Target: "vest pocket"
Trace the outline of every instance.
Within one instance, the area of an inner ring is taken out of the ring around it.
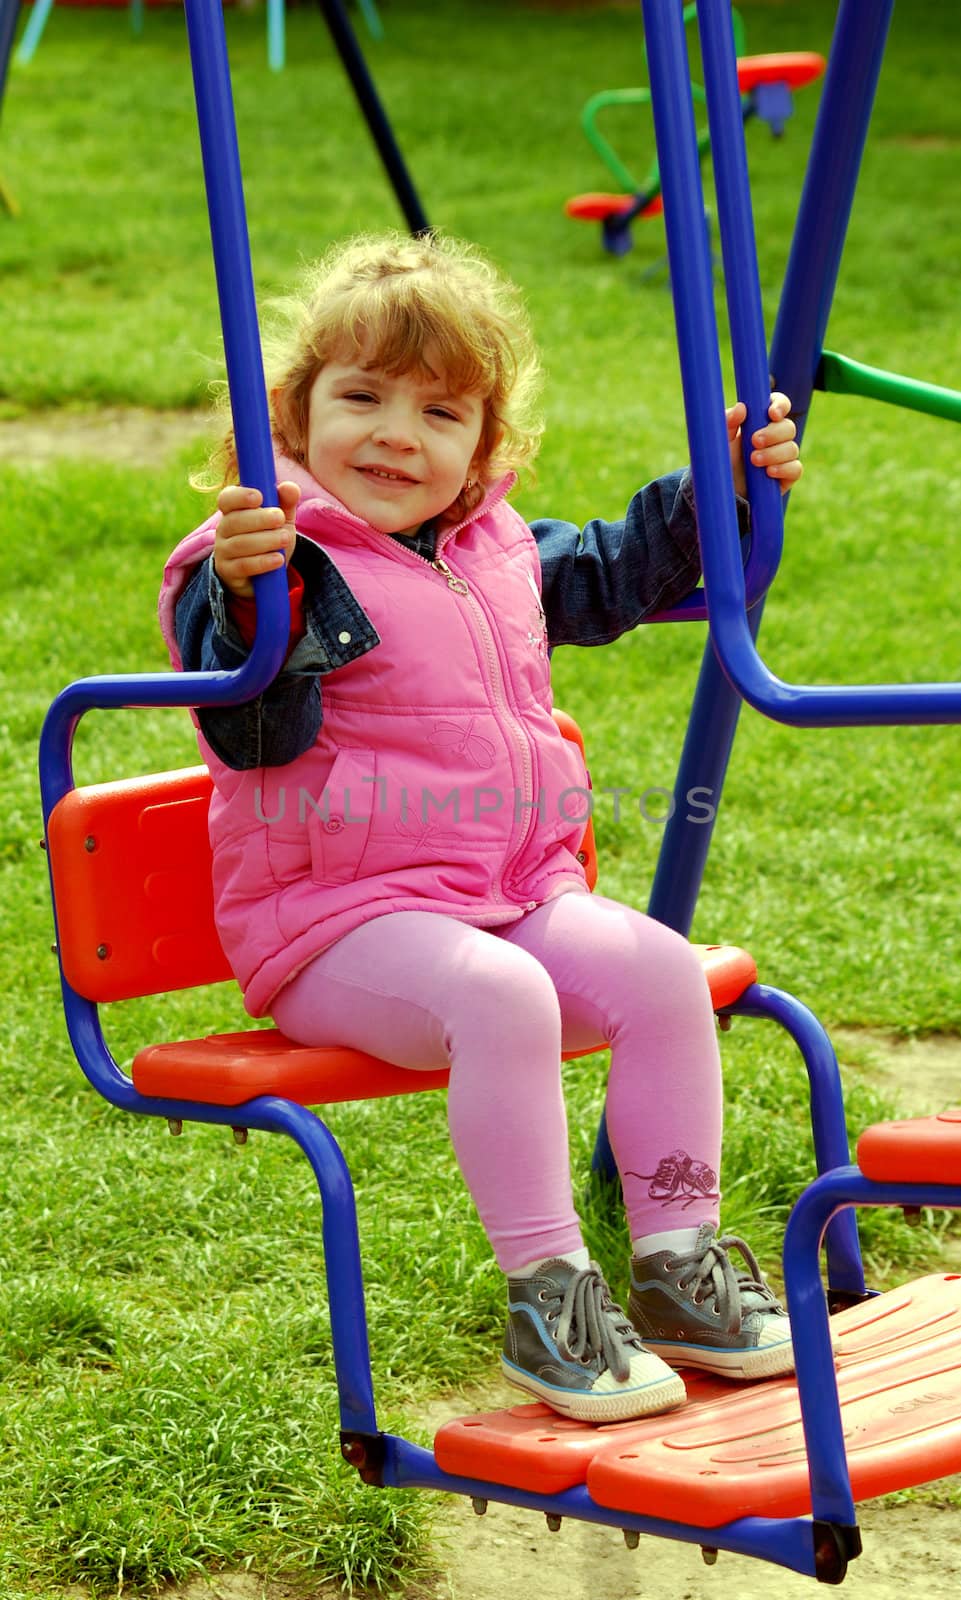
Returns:
[[[376,755],[372,750],[344,749],[337,754],[321,795],[301,793],[300,804],[305,808],[311,859],[311,877],[316,883],[330,885],[349,883],[357,878],[370,835],[374,812],[383,806],[376,770]]]

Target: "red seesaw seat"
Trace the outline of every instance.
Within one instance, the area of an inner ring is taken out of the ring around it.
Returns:
[[[66,979],[79,994],[98,1004],[222,981],[232,977],[214,923],[207,812],[212,782],[204,766],[74,789],[62,798],[50,816],[48,838],[62,963]],[[400,1068],[354,1050],[309,1048],[292,1044],[276,1028],[250,1030],[146,1047],[133,1059],[133,1084],[143,1095],[234,1107],[260,1094],[279,1095],[306,1106],[375,1098],[444,1086],[448,1072],[427,1073]],[[698,946],[716,1010],[731,1005],[757,977],[752,956],[734,946]],[[592,888],[597,874],[593,828],[588,820],[579,853]],[[563,734],[584,749],[579,729],[569,716],[554,713]]]
[[[633,1422],[591,1426],[567,1420],[538,1403],[454,1420],[442,1426],[435,1439],[435,1458],[446,1473],[552,1495],[584,1483],[595,1503],[611,1509],[712,1529],[743,1516],[782,1517],[811,1513],[809,1478],[796,1383],[787,1379],[740,1386],[703,1373],[684,1373],[690,1399],[678,1411]],[[961,1275],[932,1275],[846,1310],[832,1319],[843,1421],[854,1497],[858,1501],[961,1470]]]
[[[785,52],[742,57],[737,60],[738,87],[742,93],[747,93],[762,84],[783,83],[790,88],[800,88],[815,80],[823,74],[826,64],[824,57],[814,52]]]
[[[601,221],[624,214],[634,206],[636,196],[630,194],[599,192],[589,192],[570,198],[565,204],[565,213],[576,220]],[[645,218],[663,213],[663,199],[658,193],[642,209],[637,215]]]
[[[857,1162],[865,1177],[877,1182],[961,1184],[961,1108],[954,1108],[933,1116],[889,1122],[870,1127],[862,1133],[857,1146]]]

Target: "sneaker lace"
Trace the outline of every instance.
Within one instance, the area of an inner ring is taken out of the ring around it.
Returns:
[[[699,1240],[694,1250],[673,1256],[669,1265],[680,1272],[678,1283],[680,1288],[689,1289],[696,1304],[711,1303],[718,1314],[727,1318],[725,1332],[740,1332],[742,1314],[756,1311],[781,1312],[781,1307],[764,1280],[757,1260],[747,1243],[737,1235],[725,1234]],[[747,1264],[748,1272],[736,1273],[728,1252],[735,1248]]]
[[[631,1354],[643,1348],[639,1337],[620,1306],[611,1299],[609,1288],[599,1269],[594,1265],[574,1273],[562,1296],[558,1296],[561,1307],[557,1319],[555,1336],[559,1346],[566,1349],[572,1359],[587,1362],[599,1354],[618,1382],[626,1381],[630,1374]]]

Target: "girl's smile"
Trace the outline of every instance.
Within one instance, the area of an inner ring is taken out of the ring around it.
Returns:
[[[433,369],[415,373],[389,373],[374,365],[364,365],[362,351],[353,362],[328,361],[319,371],[310,394],[306,464],[315,478],[349,510],[379,531],[412,537],[424,523],[438,517],[458,498],[474,463],[484,419],[484,403],[477,394],[451,394],[443,376]]]

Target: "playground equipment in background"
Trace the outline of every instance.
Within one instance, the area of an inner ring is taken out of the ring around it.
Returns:
[[[269,1029],[144,1049],[127,1076],[112,1057],[102,1029],[101,1003],[211,981],[228,973],[212,922],[204,817],[209,780],[203,769],[77,788],[70,759],[77,722],[90,708],[237,704],[258,694],[279,670],[287,643],[287,591],[282,571],[256,578],[257,632],[250,656],[236,672],[91,677],[67,686],[47,713],[40,744],[40,777],[67,1030],[85,1075],[113,1105],[141,1115],[230,1127],[241,1143],[250,1129],[289,1135],[307,1154],[322,1197],[324,1244],[343,1455],[369,1484],[436,1489],[469,1496],[478,1512],[499,1501],[542,1511],[553,1529],[567,1516],[620,1528],[631,1546],[643,1532],[700,1545],[709,1561],[722,1549],[751,1555],[827,1582],[840,1582],[860,1547],[854,1501],[961,1469],[961,1274],[937,1273],[878,1297],[865,1290],[853,1206],[961,1207],[961,1111],[867,1130],[850,1164],[837,1060],[825,1031],[800,1001],[760,982],[745,951],[706,947],[705,969],[722,1025],[737,1015],[776,1020],[798,1044],[809,1074],[817,1176],[797,1202],[786,1228],[784,1266],[798,1377],[731,1389],[712,1377],[689,1378],[689,1403],[673,1414],[597,1428],[571,1423],[539,1404],[463,1418],[442,1427],[431,1451],[379,1428],[374,1400],[353,1188],[343,1153],[311,1105],[429,1088],[428,1078],[349,1052],[303,1050]],[[655,121],[702,549],[705,588],[656,620],[709,619],[710,633],[677,782],[721,791],[742,697],[780,721],[816,725],[961,721],[961,684],[804,688],[774,679],[755,650],[764,593],[779,564],[783,513],[777,485],[747,464],[754,546],[743,570],[726,435],[711,270],[681,10],[644,0]],[[843,0],[771,360],[776,379],[807,411],[893,0]],[[220,0],[186,0],[221,315],[241,478],[278,503]],[[700,21],[716,167],[738,393],[747,401],[746,439],[766,416],[770,385],[750,212],[740,99],[727,0],[700,0]],[[649,912],[687,935],[713,826],[686,825],[680,806],[667,825]],[[822,1238],[826,1246],[827,1297],[818,1271]]]
[[[17,65],[27,65],[32,61],[44,33],[56,0],[34,0],[30,15],[22,35],[15,57]],[[127,6],[132,34],[136,37],[141,37],[144,31],[145,0],[128,0]]]
[[[266,0],[268,65],[275,71],[283,70],[286,59],[286,0]],[[35,0],[30,18],[25,28],[16,56],[17,63],[24,66],[32,60],[48,22],[55,0]],[[357,0],[371,38],[381,40],[384,36],[384,29],[374,0]],[[128,0],[131,30],[135,37],[142,36],[144,29],[145,0]],[[18,8],[19,0],[15,0],[14,11]]]
[[[286,60],[286,0],[267,0],[268,50],[268,63],[273,71],[283,70]],[[384,28],[374,0],[357,0],[370,37],[377,42],[384,38]]]
[[[407,225],[413,234],[428,232],[430,225],[368,67],[343,0],[318,0],[321,11]],[[2,105],[7,65],[12,48],[20,0],[0,0],[0,112]],[[271,66],[280,69],[285,59],[285,23],[284,0],[268,0],[268,53]],[[37,0],[15,59],[23,63],[32,59],[54,0]],[[359,0],[368,28],[376,39],[384,35],[373,0]],[[130,0],[133,32],[142,32],[143,0]],[[0,203],[12,214],[16,215],[19,209],[0,179]]]
[[[632,222],[638,217],[647,218],[662,214],[660,171],[656,158],[644,178],[639,181],[597,127],[597,118],[606,108],[650,106],[650,88],[624,88],[597,92],[584,104],[580,122],[589,141],[621,187],[621,193],[591,192],[574,196],[565,203],[566,214],[576,220],[600,222],[602,246],[610,254],[623,255],[633,248]],[[746,56],[744,29],[739,11],[731,11],[737,62],[737,80],[741,98],[741,116],[744,123],[756,116],[768,124],[774,136],[780,137],[793,110],[793,91],[814,81],[824,73],[825,58],[809,51]],[[706,129],[698,134],[698,151],[701,158],[710,153],[710,133]],[[696,20],[697,4],[689,4],[683,14],[685,28]],[[689,89],[694,100],[704,104],[704,88],[692,80]]]

